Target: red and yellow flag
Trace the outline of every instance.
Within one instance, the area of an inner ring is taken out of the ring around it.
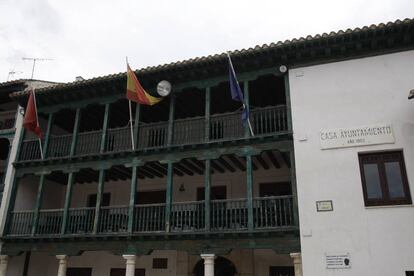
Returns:
[[[130,67],[128,63],[127,65],[127,91],[126,96],[128,100],[136,102],[140,104],[147,105],[152,105],[156,104],[162,100],[162,98],[153,97],[143,89],[134,72]]]
[[[36,102],[35,96],[33,88],[29,93],[29,98],[27,104],[23,122],[23,126],[26,130],[31,131],[37,136],[37,137],[42,138],[42,134],[38,119],[37,112]]]

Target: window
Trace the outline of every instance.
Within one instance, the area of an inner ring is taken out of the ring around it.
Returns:
[[[385,152],[364,154],[362,153],[359,154],[360,169],[364,195],[365,205],[370,206],[391,205],[408,204],[412,204],[407,178],[402,151],[397,151],[393,152]]]
[[[69,276],[91,276],[92,274],[92,268],[67,268],[66,275]]]
[[[414,276],[414,271],[406,271],[406,276]]]
[[[96,205],[97,198],[97,194],[91,194],[89,195],[88,196],[87,207],[95,207]],[[110,204],[110,193],[103,193],[102,201],[101,205],[102,207],[109,206]]]
[[[167,269],[168,267],[168,259],[166,258],[155,258],[154,257],[153,262],[152,268],[155,269]]]
[[[212,186],[211,189],[210,194],[211,200],[222,200],[227,198],[227,193],[226,186]],[[205,188],[203,187],[199,187],[197,190],[197,201],[201,201],[205,199]]]

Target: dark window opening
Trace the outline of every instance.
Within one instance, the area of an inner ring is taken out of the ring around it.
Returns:
[[[210,194],[211,200],[222,200],[227,198],[227,187],[225,186],[215,186],[211,187],[211,196]],[[197,188],[197,201],[201,201],[205,199],[205,187],[201,187]]]
[[[92,274],[92,268],[67,268],[66,275],[67,276],[91,276]]]
[[[254,110],[254,107],[261,107],[282,105],[286,105],[285,91],[284,78],[271,75],[266,75],[260,77],[255,80],[249,82],[249,98],[250,108]]]
[[[111,268],[110,272],[110,276],[125,276],[126,272],[126,269],[124,268]],[[145,269],[140,268],[136,268],[135,271],[134,276],[145,276]]]
[[[51,130],[51,134],[55,136],[74,133],[73,132],[76,110],[65,109],[61,109],[63,110],[60,110],[54,114],[53,126]]]
[[[414,276],[414,271],[406,271],[406,276]]]
[[[168,259],[166,258],[153,258],[153,262],[152,267],[154,269],[167,269],[168,267]]]
[[[5,138],[1,138],[0,141],[0,160],[7,160],[9,155],[10,144],[9,140]]]
[[[86,132],[96,130],[102,130],[105,110],[105,105],[92,104],[82,109],[81,115],[80,126],[80,132]]]
[[[164,190],[159,190],[157,191],[138,191],[136,194],[136,204],[142,205],[146,204],[150,204],[165,203],[166,201],[166,191]]]
[[[364,154],[363,153],[359,154],[360,170],[364,195],[365,205],[368,206],[391,205],[408,204],[412,203],[402,151],[396,151],[394,152],[384,152]]]
[[[204,117],[205,111],[205,89],[190,88],[192,89],[186,89],[181,92],[176,94],[175,105],[175,119],[181,119],[195,117]]]
[[[269,276],[294,276],[294,269],[293,267],[277,266],[270,266],[269,269]]]
[[[224,113],[233,112],[241,110],[242,104],[241,102],[236,101],[231,98],[231,94],[229,84],[228,82],[223,82],[216,86],[211,88],[210,103],[210,113],[211,115]],[[243,93],[243,83],[239,82],[241,88]]]
[[[143,126],[146,124],[150,123],[163,122],[168,122],[169,118],[170,100],[170,99],[173,95],[170,95],[158,103],[152,106],[145,105],[141,105],[140,108],[140,125]]]
[[[117,128],[124,127],[128,126],[130,119],[129,107],[129,103],[127,99],[122,99],[110,104],[110,112],[109,116],[108,127],[109,129],[113,128]],[[131,106],[132,120],[134,120],[135,116],[136,107],[136,103],[132,102],[131,101]]]
[[[90,194],[89,196],[88,194],[87,207],[95,207],[97,202],[97,194]],[[108,206],[110,205],[110,201],[111,195],[110,193],[103,193],[101,206],[104,207]]]
[[[290,195],[292,194],[291,183],[289,182],[272,182],[270,183],[260,183],[259,186],[259,195],[260,197],[273,196],[281,196]]]

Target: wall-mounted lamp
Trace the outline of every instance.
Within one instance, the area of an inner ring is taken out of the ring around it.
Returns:
[[[182,183],[179,188],[180,193],[181,192],[184,192],[185,190],[184,184]]]

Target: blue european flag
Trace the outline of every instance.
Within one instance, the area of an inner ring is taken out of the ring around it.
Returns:
[[[248,122],[249,116],[249,111],[248,107],[244,104],[244,98],[235,73],[230,56],[231,55],[228,55],[229,65],[229,82],[231,94],[232,99],[243,103],[242,120],[244,125]]]

